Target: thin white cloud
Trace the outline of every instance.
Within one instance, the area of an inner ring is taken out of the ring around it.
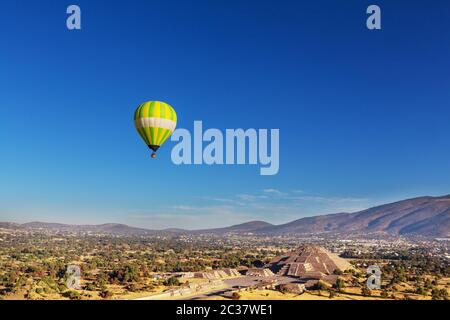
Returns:
[[[270,188],[269,189],[265,189],[262,191],[266,193],[277,194],[284,194],[284,193],[276,189]]]
[[[320,196],[309,195],[305,196],[295,197],[293,199],[299,200],[302,201],[307,201],[323,203],[345,203],[350,202],[348,203],[361,202],[366,202],[369,200],[366,198],[358,198],[338,197],[326,197]]]
[[[210,223],[217,227],[254,220],[265,220],[275,224],[310,216],[342,212],[352,212],[361,210],[369,207],[369,200],[365,198],[347,197],[340,197],[334,196],[330,197],[319,195],[309,194],[302,190],[296,189],[288,191],[280,190],[272,188],[268,188],[254,193],[242,193],[227,197],[221,196],[198,197],[205,202],[199,202],[199,205],[180,204],[167,207],[172,213],[168,216],[162,216],[156,215],[161,221],[167,219],[172,219],[172,222],[187,221],[184,217],[185,215],[190,217],[189,219],[196,222],[194,228],[198,228],[197,223],[209,227]],[[179,219],[179,221],[173,221]]]
[[[243,194],[240,194],[236,195],[236,199],[237,198],[244,201],[255,201],[263,199],[267,199],[268,197],[265,195],[261,195]]]
[[[250,213],[236,211],[235,208],[216,206],[210,207],[212,206],[181,206],[186,211],[180,212],[161,213],[151,212],[131,215],[127,216],[128,223],[143,226],[150,229],[181,228],[184,229],[206,229],[211,228],[224,227],[254,220],[254,214]],[[186,212],[187,209],[190,213]]]

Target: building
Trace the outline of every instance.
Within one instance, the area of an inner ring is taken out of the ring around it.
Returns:
[[[248,269],[246,273],[246,276],[261,277],[271,277],[275,275],[270,269],[264,268],[265,269],[257,268],[250,268],[252,269]]]
[[[307,245],[301,247],[297,250],[286,255],[277,257],[268,264],[265,267],[280,276],[288,276],[306,279],[314,279],[318,280],[322,279],[331,278],[336,271],[343,271],[352,267],[345,259],[343,259],[321,247]]]
[[[198,278],[214,280],[215,279],[220,279],[230,277],[235,277],[240,276],[240,274],[236,269],[232,269],[228,268],[226,269],[214,270],[210,270],[199,272],[195,272],[189,273],[185,275],[185,278]]]
[[[306,289],[306,288],[305,284],[297,283],[289,283],[285,284],[282,284],[276,287],[281,291],[297,294],[302,294]]]

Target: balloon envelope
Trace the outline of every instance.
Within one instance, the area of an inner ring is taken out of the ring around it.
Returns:
[[[156,152],[159,148],[170,136],[176,128],[177,118],[176,112],[169,104],[158,101],[149,101],[140,105],[136,110],[134,116],[134,121],[136,129],[149,148]]]

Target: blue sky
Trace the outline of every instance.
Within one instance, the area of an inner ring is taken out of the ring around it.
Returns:
[[[278,223],[318,214],[357,210],[385,202],[421,195],[450,194],[450,3],[445,1],[354,1],[136,1],[7,1],[0,5],[0,147],[0,220],[23,222],[33,220],[75,223],[119,222],[151,228],[179,227],[196,228],[223,226],[255,219]],[[275,176],[260,176],[257,166],[174,166],[169,158],[174,142],[168,141],[159,152],[158,160],[150,159],[148,150],[135,132],[132,119],[135,108],[146,100],[161,100],[170,103],[178,113],[178,127],[192,129],[194,120],[202,120],[205,128],[280,128],[280,173]],[[68,31],[65,25],[67,5],[78,4],[82,11],[82,31]],[[367,5],[378,4],[382,11],[382,31],[368,31],[365,25]]]

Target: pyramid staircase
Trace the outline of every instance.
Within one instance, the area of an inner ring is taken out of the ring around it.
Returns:
[[[282,276],[286,275],[288,271],[289,267],[289,265],[285,264],[277,273],[277,275]]]

